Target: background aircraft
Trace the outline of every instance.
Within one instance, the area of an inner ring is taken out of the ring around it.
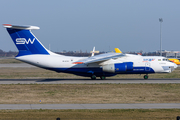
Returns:
[[[115,52],[118,53],[123,53],[118,49],[120,48],[115,48]]]
[[[94,56],[95,51],[95,47],[94,46],[91,57]]]
[[[178,65],[180,65],[179,59],[172,58],[168,58],[169,60],[177,64]]]
[[[145,74],[143,79],[148,79],[148,74],[155,73],[171,73],[176,67],[177,69],[177,65],[167,60],[168,59],[164,57],[154,56],[143,56],[127,54],[117,53],[107,53],[89,57],[77,57],[60,55],[52,52],[46,49],[39,40],[35,37],[31,31],[31,30],[35,29],[39,29],[39,27],[33,26],[20,26],[8,24],[4,24],[4,27],[8,29],[7,30],[11,37],[14,43],[19,51],[18,55],[15,57],[16,59],[45,69],[52,70],[58,72],[71,73],[77,75],[89,77],[91,77],[91,79],[96,79],[96,77],[101,77],[99,78],[104,79],[107,77],[113,76],[117,74]]]

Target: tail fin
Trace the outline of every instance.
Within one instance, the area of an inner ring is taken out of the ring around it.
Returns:
[[[95,48],[94,46],[91,57],[94,56]]]
[[[118,53],[123,53],[118,49],[120,48],[115,48],[115,52]]]
[[[39,27],[33,26],[19,26],[7,24],[3,24],[6,29],[7,27],[7,30],[11,37],[14,43],[19,51],[19,54],[17,56],[29,55],[34,54],[49,54],[48,50],[43,46],[39,40],[35,37],[31,31],[33,29],[40,29]]]

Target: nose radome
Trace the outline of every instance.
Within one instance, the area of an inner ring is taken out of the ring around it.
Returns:
[[[178,66],[178,65],[174,63],[174,68],[177,68]]]
[[[171,68],[170,73],[176,69],[178,67],[177,64],[173,63],[173,66],[168,67]]]

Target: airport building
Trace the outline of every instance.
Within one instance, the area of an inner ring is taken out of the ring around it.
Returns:
[[[169,58],[180,58],[180,51],[171,51],[163,50],[162,52],[162,56]],[[155,52],[160,54],[160,51],[157,51]]]

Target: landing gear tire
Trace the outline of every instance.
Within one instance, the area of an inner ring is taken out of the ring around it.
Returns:
[[[96,78],[96,75],[92,75],[91,78],[93,80],[97,79]]]
[[[103,80],[107,78],[104,76],[99,77],[102,79],[100,80]]]
[[[148,79],[148,75],[144,75],[144,79]]]

